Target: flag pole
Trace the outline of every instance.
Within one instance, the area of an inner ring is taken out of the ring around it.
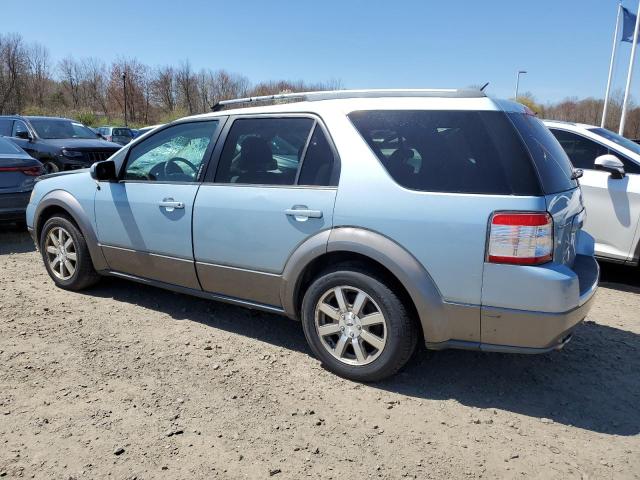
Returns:
[[[620,17],[622,6],[620,1],[618,5],[616,21],[614,33],[612,50],[610,59],[610,63],[606,91],[604,101],[601,124],[601,127],[604,128],[606,119],[609,100],[610,95],[610,91],[617,48]]]
[[[620,136],[624,134],[624,129],[626,120],[627,106],[629,98],[630,88],[632,79],[635,57],[636,48],[638,39],[638,35],[640,23],[640,3],[639,3],[635,26],[629,67],[626,84],[621,116],[619,132]]]

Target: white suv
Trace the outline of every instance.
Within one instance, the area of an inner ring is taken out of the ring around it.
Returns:
[[[587,215],[584,229],[595,238],[595,251],[597,256],[603,260],[638,265],[640,257],[640,145],[606,129],[590,125],[546,120],[545,124],[556,137],[567,153],[575,168],[582,169],[584,173],[580,179]]]

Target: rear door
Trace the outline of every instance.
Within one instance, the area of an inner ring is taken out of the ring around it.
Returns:
[[[193,203],[202,178],[202,173],[210,156],[219,128],[220,120],[214,119],[173,125],[158,132],[130,149],[121,172],[119,182],[102,182],[95,198],[95,212],[98,238],[109,266],[113,270],[188,288],[199,289],[193,258],[191,225]]]
[[[279,290],[281,274],[288,258],[297,246],[316,233],[331,228],[339,167],[337,157],[324,128],[316,117],[293,115],[276,117],[266,116],[233,118],[229,123],[224,143],[220,142],[214,157],[218,156],[217,168],[211,168],[207,175],[207,180],[200,189],[195,202],[193,227],[196,267],[202,287],[206,291],[274,306],[280,306]]]

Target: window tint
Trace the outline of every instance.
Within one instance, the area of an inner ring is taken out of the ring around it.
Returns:
[[[27,132],[28,134],[28,128],[24,122],[17,119],[14,123],[12,134],[13,137],[16,137],[19,132]]]
[[[12,130],[12,125],[13,121],[9,119],[0,119],[0,136],[11,136]]]
[[[96,139],[95,133],[80,123],[64,119],[46,118],[34,118],[29,120],[33,127],[41,138],[48,139],[64,139],[71,138]]]
[[[584,169],[594,169],[594,162],[597,157],[609,153],[609,149],[606,147],[577,134],[562,130],[551,129],[551,131],[567,154],[574,167]]]
[[[252,119],[238,119],[233,124],[226,139],[215,180],[218,183],[293,185],[301,158],[315,120],[308,118],[254,118]]]
[[[305,154],[298,182],[299,185],[310,185],[321,186],[336,185],[338,182],[332,182],[332,177],[334,162],[334,157],[333,152],[325,135],[320,126],[316,125]]]
[[[120,136],[133,138],[133,135],[130,129],[126,128],[114,128],[113,131],[113,136]]]
[[[172,181],[177,182],[193,182],[197,181],[200,170],[213,135],[218,125],[218,120],[180,124],[163,130],[131,148],[124,175],[124,180]]]
[[[535,195],[540,194],[539,184],[529,157],[508,118],[501,112],[459,111],[360,111],[349,114],[349,118],[393,178],[402,186],[417,190],[442,192]]]
[[[509,116],[521,135],[533,159],[541,181],[543,190],[548,194],[562,192],[577,187],[577,181],[572,179],[573,168],[565,152],[553,135],[539,119],[529,114],[517,113],[510,113]]]

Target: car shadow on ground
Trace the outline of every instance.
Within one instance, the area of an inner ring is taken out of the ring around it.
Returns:
[[[602,433],[627,436],[640,434],[640,347],[640,334],[588,321],[576,329],[574,339],[561,351],[531,356],[458,351],[428,352],[422,347],[406,368],[391,379],[375,384],[370,387],[421,399],[440,400],[453,399],[466,406],[487,409],[497,409]],[[104,278],[97,286],[83,293],[138,305],[165,314],[177,320],[195,321],[208,326],[295,351],[310,353],[299,323],[280,316],[257,312],[234,306],[179,294],[114,278]],[[603,265],[602,279],[606,287],[640,293],[640,282],[637,269]],[[35,250],[27,233],[10,232],[0,235],[0,254],[27,252]],[[458,423],[470,421],[470,417],[458,419]]]
[[[35,251],[35,246],[28,233],[25,228],[14,224],[4,224],[0,223],[0,255],[15,253],[26,253],[31,251]]]
[[[640,374],[640,335],[627,331],[587,321],[576,330],[574,339],[563,350],[543,355],[515,355],[460,351],[429,352],[421,347],[408,366],[396,376],[370,387],[422,399],[453,399],[467,406],[485,409],[495,408],[585,429],[607,434],[634,435],[640,433]],[[118,279],[106,278],[87,294],[133,303],[170,315],[174,319],[192,321],[281,347],[310,354],[300,324],[287,318],[174,293]],[[459,423],[471,420],[460,418]]]

